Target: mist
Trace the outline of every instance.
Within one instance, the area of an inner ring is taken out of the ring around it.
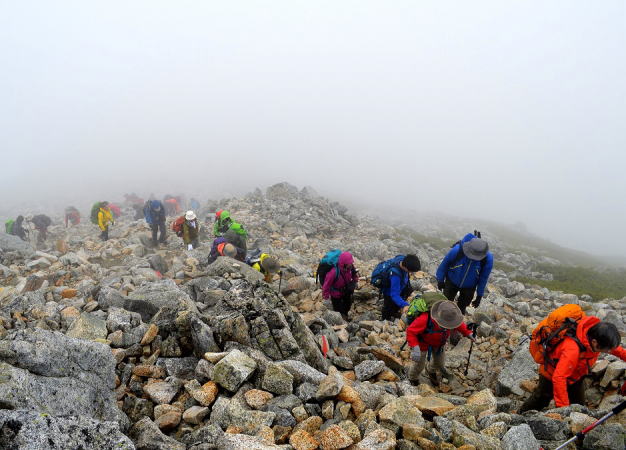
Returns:
[[[626,254],[625,162],[626,124],[626,7],[623,1],[432,2],[337,1],[265,1],[4,2],[0,8],[0,55],[3,65],[0,87],[0,145],[1,151],[0,210],[14,210],[34,202],[59,205],[120,198],[125,192],[197,195],[202,201],[287,181],[300,187],[310,185],[326,196],[372,206],[425,210],[508,223],[522,221],[534,232],[562,245],[599,254]]]

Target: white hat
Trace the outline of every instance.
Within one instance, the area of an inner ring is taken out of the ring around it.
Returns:
[[[191,211],[187,211],[185,215],[185,219],[190,221],[196,219],[196,216],[194,212],[190,210]]]

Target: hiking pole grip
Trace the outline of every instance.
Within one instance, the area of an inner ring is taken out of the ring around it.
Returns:
[[[613,416],[614,415],[616,415],[626,409],[626,400],[624,401],[612,409]]]

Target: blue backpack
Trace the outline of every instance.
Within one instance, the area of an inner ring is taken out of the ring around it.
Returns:
[[[399,255],[391,259],[379,263],[374,269],[370,278],[370,283],[375,287],[382,291],[384,289],[390,287],[390,277],[392,273],[401,274],[399,265],[405,257],[405,255]]]
[[[320,285],[323,285],[326,276],[329,271],[335,268],[335,282],[339,276],[338,260],[343,250],[337,249],[333,249],[328,252],[323,257],[318,265],[316,273],[316,283],[318,280]]]

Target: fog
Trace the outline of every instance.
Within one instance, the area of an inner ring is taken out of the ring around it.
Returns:
[[[534,232],[563,245],[600,254],[626,254],[625,162],[626,138],[626,14],[624,1],[480,2],[400,1],[180,1],[34,2],[21,0],[0,5],[0,56],[2,63],[0,90],[0,209],[12,209],[37,201],[57,205],[120,198],[124,192],[198,195],[204,199],[287,181],[299,186],[310,185],[328,197],[349,198],[367,205],[402,207],[512,223],[521,220]]]

